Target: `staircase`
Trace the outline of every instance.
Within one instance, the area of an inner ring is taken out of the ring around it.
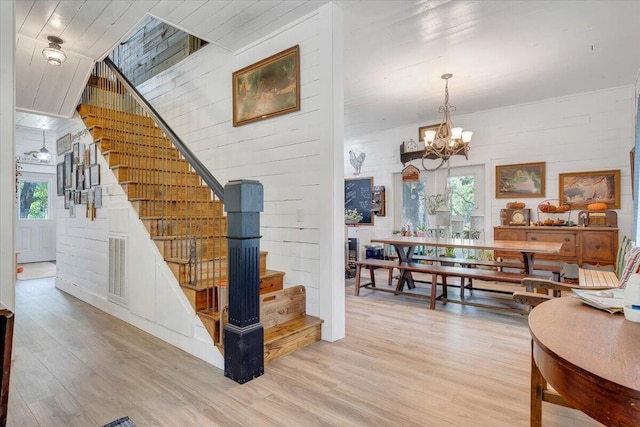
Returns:
[[[225,294],[227,274],[227,223],[222,202],[216,198],[212,191],[171,141],[117,81],[104,64],[98,63],[89,81],[77,110],[92,136],[97,148],[116,178],[183,291],[217,347],[223,352],[223,332],[227,308],[220,296]],[[302,310],[303,321],[298,320],[295,327],[280,327],[265,333],[265,363],[291,351],[319,340],[322,320],[305,314]],[[260,296],[282,290],[284,273],[267,269],[267,252],[260,252]]]

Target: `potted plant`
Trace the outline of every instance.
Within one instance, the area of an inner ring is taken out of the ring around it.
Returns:
[[[444,253],[440,255],[442,256],[440,257],[454,258],[456,257],[455,248],[453,247],[445,247]],[[440,264],[444,266],[454,266],[455,263],[451,262],[447,262],[441,261]]]
[[[426,204],[427,216],[429,227],[434,228],[436,227],[436,213],[438,209],[445,204],[446,200],[444,194],[437,194],[431,195],[426,197]]]
[[[357,211],[358,210],[354,208],[352,209],[345,209],[345,223],[348,224],[356,224],[362,220],[363,219],[363,215]]]
[[[416,231],[416,236],[419,237],[425,237],[426,233],[426,229],[427,230],[425,226],[419,226]]]

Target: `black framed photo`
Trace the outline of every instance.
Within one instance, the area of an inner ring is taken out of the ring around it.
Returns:
[[[70,205],[73,203],[73,199],[72,192],[70,189],[65,189],[64,192],[64,207],[65,209],[69,209]]]
[[[86,167],[84,170],[84,189],[88,189],[91,187],[92,183],[91,169],[90,167]]]
[[[57,150],[57,152],[56,150],[57,155],[62,155],[72,150],[72,137],[70,133],[67,133],[67,134],[57,140],[57,147],[56,145]]]
[[[98,186],[94,188],[94,207],[97,208],[101,208],[102,206],[102,191],[100,186]]]
[[[83,143],[76,143],[74,144],[73,145],[73,160],[75,165],[83,164],[84,162],[85,148],[85,144]]]
[[[89,146],[89,164],[92,165],[97,164],[97,147],[96,143],[91,143]]]
[[[90,167],[90,186],[98,186],[100,183],[100,166],[96,164]]]
[[[57,195],[59,196],[63,196],[64,194],[64,162],[61,162],[57,164]]]
[[[74,180],[73,161],[73,153],[67,153],[64,157],[64,189],[71,189],[73,185]]]

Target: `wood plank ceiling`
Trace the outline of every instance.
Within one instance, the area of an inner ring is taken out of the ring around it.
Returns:
[[[457,107],[457,115],[576,93],[634,84],[640,70],[640,1],[433,1],[367,1],[344,0],[334,2],[344,10],[344,37],[345,137],[350,138],[380,130],[418,123],[427,124],[439,121],[438,107],[442,104],[444,93],[443,73],[454,73],[450,85],[451,103]],[[198,37],[234,52],[323,5],[328,1],[177,1],[69,1],[16,1],[16,25],[17,105],[20,110],[70,118],[93,62],[106,56],[148,13]],[[61,67],[48,66],[41,56],[48,35],[61,36],[69,60]]]

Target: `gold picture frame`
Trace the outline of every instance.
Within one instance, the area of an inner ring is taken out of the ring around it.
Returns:
[[[532,163],[526,163],[496,166],[495,182],[496,188],[496,198],[536,198],[545,197],[546,192],[545,183],[546,179],[545,172],[546,162],[534,162]]]
[[[418,132],[419,133],[418,138],[419,141],[424,142],[424,136],[426,131],[432,130],[437,132],[439,127],[440,127],[441,123],[437,123],[439,124],[430,125],[419,127]],[[436,135],[436,139],[439,138],[445,138],[449,135],[448,134],[446,126],[442,126],[441,130],[439,135]]]
[[[300,110],[300,62],[299,45],[292,47],[233,73],[232,79],[233,95],[233,123],[234,127],[265,119],[287,113]]]
[[[586,209],[589,204],[599,202],[607,204],[608,209],[619,209],[621,205],[620,188],[620,181],[621,171],[619,170],[612,170],[585,172],[563,173],[559,174],[559,199],[561,203],[570,205],[572,209]]]

